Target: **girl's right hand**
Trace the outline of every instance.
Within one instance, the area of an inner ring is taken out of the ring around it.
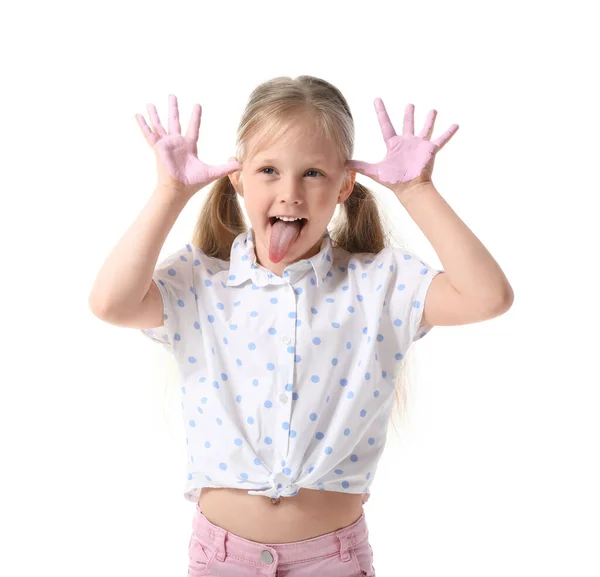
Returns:
[[[202,110],[198,103],[194,106],[187,132],[185,136],[181,136],[181,130],[177,99],[175,95],[169,95],[168,134],[161,124],[155,107],[152,103],[147,106],[154,132],[146,123],[142,114],[136,114],[136,118],[146,140],[155,152],[157,161],[158,187],[172,191],[190,198],[199,190],[215,180],[237,170],[241,170],[241,164],[236,160],[223,165],[216,166],[204,164],[197,156],[197,143],[199,136],[200,119]]]

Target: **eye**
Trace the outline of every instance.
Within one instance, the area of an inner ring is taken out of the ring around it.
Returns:
[[[266,173],[263,171],[268,170],[275,170],[274,168],[270,167],[265,167],[259,170],[260,173],[263,174],[271,175],[273,173]],[[324,176],[325,175],[321,172],[315,169],[310,169],[306,172],[315,172],[321,175],[322,176]]]

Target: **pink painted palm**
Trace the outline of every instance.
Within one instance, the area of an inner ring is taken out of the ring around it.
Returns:
[[[437,112],[433,109],[429,112],[423,129],[418,136],[414,136],[414,104],[408,104],[405,109],[403,132],[401,136],[397,135],[387,113],[382,99],[376,98],[374,104],[383,136],[387,149],[387,153],[384,159],[376,163],[368,163],[363,161],[351,160],[347,163],[347,167],[370,177],[377,182],[397,192],[416,184],[430,181],[434,163],[435,155],[449,140],[460,127],[455,123],[440,137],[434,141],[430,141]]]
[[[160,185],[183,191],[191,195],[213,181],[231,172],[241,169],[241,164],[236,161],[216,166],[206,164],[199,159],[197,153],[197,147],[202,109],[200,105],[196,104],[193,109],[189,125],[185,136],[181,135],[177,97],[169,94],[168,133],[161,124],[156,108],[152,103],[147,105],[148,111],[154,131],[147,125],[142,114],[136,114],[136,118],[144,136],[156,155],[158,180]]]

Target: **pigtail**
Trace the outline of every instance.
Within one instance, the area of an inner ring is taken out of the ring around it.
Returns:
[[[333,246],[341,248],[351,253],[362,252],[379,253],[386,245],[387,236],[384,230],[378,205],[374,194],[365,186],[355,181],[352,192],[340,208],[340,216],[332,229],[331,238]]]
[[[247,226],[238,195],[228,175],[224,175],[213,183],[204,203],[194,229],[192,240],[192,244],[200,249],[208,256],[229,262],[231,249],[234,240],[238,235],[247,230]]]

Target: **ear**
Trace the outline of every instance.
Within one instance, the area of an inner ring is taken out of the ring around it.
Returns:
[[[346,177],[345,185],[343,187],[340,191],[338,198],[338,203],[342,203],[345,202],[352,192],[355,183],[356,175],[356,170],[350,170],[350,175]]]
[[[243,189],[241,175],[241,170],[238,170],[228,174],[228,176],[234,188],[239,195],[243,197]],[[234,157],[229,157],[228,162],[239,160]]]

